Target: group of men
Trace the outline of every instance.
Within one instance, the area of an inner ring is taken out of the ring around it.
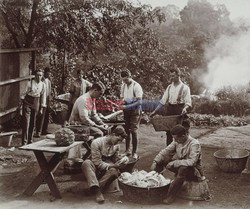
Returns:
[[[138,129],[142,113],[140,102],[142,101],[143,91],[141,85],[137,82],[132,79],[130,71],[126,69],[121,71],[120,75],[123,82],[121,89],[121,102],[120,109],[122,109],[124,113],[125,126],[125,130],[127,135],[126,140],[126,149],[125,154],[129,156],[130,154],[134,158],[138,158],[137,152],[138,136]],[[102,137],[108,128],[104,121],[98,116],[96,108],[96,99],[100,98],[104,94],[105,90],[105,86],[102,82],[98,82],[91,85],[90,90],[84,94],[78,97],[75,101],[69,119],[69,123],[79,123],[83,125],[89,126],[90,130],[90,135],[95,138]],[[132,139],[132,153],[130,150],[131,137]]]
[[[82,71],[78,71],[78,79],[72,84],[70,92],[72,101],[69,108],[69,122],[81,124],[89,126],[91,135],[95,138],[91,144],[91,157],[82,163],[82,170],[88,182],[90,193],[95,194],[97,203],[103,203],[105,200],[102,192],[120,175],[120,169],[125,166],[126,162],[120,162],[123,156],[131,156],[136,159],[138,158],[137,152],[138,142],[138,129],[142,114],[142,103],[143,91],[141,85],[133,79],[129,70],[125,69],[121,71],[120,76],[122,81],[120,97],[123,102],[120,107],[124,112],[125,127],[119,126],[114,129],[112,133],[106,135],[108,126],[105,123],[98,115],[96,109],[96,100],[103,95],[105,91],[105,87],[103,83],[99,82],[93,84],[83,79]],[[189,125],[188,120],[183,120],[183,124],[176,125],[173,129],[167,132],[167,146],[154,158],[151,169],[160,173],[166,168],[176,173],[174,181],[171,183],[167,197],[164,201],[165,205],[173,202],[185,179],[195,180],[202,179],[203,175],[200,163],[201,159],[201,148],[199,142],[189,135]],[[171,73],[171,79],[172,83],[168,86],[163,96],[155,110],[150,115],[151,117],[156,114],[163,106],[167,107],[163,115],[183,115],[183,119],[187,118],[186,114],[191,105],[190,88],[180,80],[180,69],[174,69]],[[26,129],[29,117],[34,118],[37,112],[43,112],[46,105],[46,90],[45,83],[41,81],[42,73],[38,71],[33,82],[29,85],[24,104],[24,113],[26,121],[25,125]],[[126,139],[124,155],[119,154],[120,149],[119,144],[124,139]],[[29,96],[32,97],[32,106],[28,102]],[[129,147],[132,139],[132,153]],[[29,135],[27,130],[23,134]]]

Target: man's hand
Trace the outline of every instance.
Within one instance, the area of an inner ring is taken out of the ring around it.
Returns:
[[[117,168],[118,169],[119,168],[119,164],[116,162],[115,164],[111,164],[110,163],[109,168]]]
[[[187,114],[187,111],[188,107],[184,107],[182,111],[181,115]]]
[[[97,128],[101,129],[102,131],[106,131],[108,129],[108,125],[104,124],[102,125],[97,125]]]
[[[44,107],[41,107],[39,112],[42,116],[44,109]]]
[[[151,170],[155,170],[157,165],[157,164],[154,160],[150,168]]]
[[[149,116],[151,118],[157,113],[154,111],[150,113]]]
[[[168,168],[174,167],[174,161],[172,161],[168,163],[166,167],[166,168],[170,169]]]
[[[127,105],[121,105],[119,106],[121,111],[122,110],[123,110],[127,108]]]

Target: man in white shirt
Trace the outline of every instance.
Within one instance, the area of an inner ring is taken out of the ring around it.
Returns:
[[[131,155],[130,150],[130,146],[131,136],[129,135],[132,135],[132,157],[134,158],[138,158],[137,152],[138,138],[138,130],[141,118],[142,112],[141,106],[142,102],[143,91],[141,85],[137,82],[132,79],[131,74],[129,70],[125,69],[120,73],[123,83],[121,87],[121,91],[120,98],[124,101],[124,105],[120,106],[124,113],[125,126],[126,134],[127,132],[126,145],[126,149],[125,154],[127,155]]]
[[[69,120],[70,123],[79,123],[90,127],[90,135],[94,136],[95,138],[103,136],[103,131],[107,131],[108,126],[101,120],[96,111],[96,105],[95,103],[97,98],[98,98],[103,94],[105,90],[105,85],[100,82],[93,84],[90,90],[86,93],[78,98],[74,104]]]
[[[178,68],[174,68],[171,73],[171,79],[172,83],[168,86],[159,104],[156,108],[150,115],[150,117],[151,117],[156,114],[158,110],[162,109],[165,104],[166,108],[166,112],[163,113],[166,115],[182,115],[183,119],[187,121],[187,115],[186,115],[188,110],[191,106],[191,101],[190,88],[185,84],[181,81],[180,77],[181,73],[179,69]],[[168,132],[167,130],[167,139],[166,144],[169,145],[173,140],[173,138],[169,130]]]
[[[25,96],[23,100],[23,110],[22,131],[22,143],[23,145],[27,144],[32,143],[35,124],[37,113],[43,114],[44,108],[46,108],[46,94],[45,90],[46,88],[45,83],[41,81],[41,80],[43,76],[43,71],[38,69],[35,73],[35,79],[32,80],[27,84]]]
[[[44,75],[43,82],[45,83],[46,89],[45,88],[46,96],[46,108],[44,108],[43,114],[38,114],[36,124],[36,134],[33,136],[36,137],[40,137],[42,133],[42,135],[44,135],[48,134],[48,130],[49,118],[49,106],[52,95],[52,90],[50,76],[50,70],[47,66],[44,70]]]

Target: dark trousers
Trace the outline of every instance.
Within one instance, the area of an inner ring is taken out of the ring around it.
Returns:
[[[119,170],[114,168],[109,168],[111,169],[101,171],[97,169],[91,160],[85,160],[82,165],[82,169],[83,173],[85,176],[89,187],[91,188],[96,186],[100,188],[101,190],[105,190],[115,179],[117,179],[120,174]]]
[[[171,184],[168,191],[168,196],[175,196],[178,192],[182,186],[185,180],[190,181],[197,181],[198,179],[196,175],[195,177],[195,168],[190,166],[181,166],[177,168],[171,167],[169,170],[175,173],[175,178],[173,182]],[[157,164],[155,171],[160,172],[162,172],[164,168],[171,160],[171,156],[170,156],[166,158],[164,162],[158,163]]]
[[[35,124],[36,119],[37,111],[33,109],[33,108],[28,105],[24,104],[23,107],[22,127],[22,145],[28,144],[32,143],[33,139],[33,135]]]
[[[178,104],[174,105],[168,104],[167,107],[166,111],[164,115],[168,116],[173,115],[181,115],[182,111],[184,107],[184,104]],[[172,135],[171,134],[170,130],[169,130],[167,131],[166,132],[166,144],[167,146],[172,143],[173,139]],[[188,120],[188,116],[187,115],[183,115],[183,120]]]
[[[126,142],[126,151],[128,151],[130,147],[131,137],[132,135],[132,153],[136,153],[137,152],[138,138],[138,130],[141,118],[142,113],[141,110],[124,110],[125,129],[127,135]]]
[[[68,122],[73,108],[73,106],[75,104],[70,103],[68,103],[68,106],[67,117]]]

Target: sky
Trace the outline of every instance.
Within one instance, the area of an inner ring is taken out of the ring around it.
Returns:
[[[203,82],[206,88],[213,92],[226,86],[250,86],[250,28],[248,31],[239,33],[229,36],[221,36],[214,44],[209,46],[205,48],[205,60],[207,60],[207,73],[199,77],[200,81]],[[225,5],[230,13],[230,18],[236,25],[241,22],[244,22],[250,25],[250,0],[206,0],[215,6],[217,3]],[[165,6],[169,4],[173,4],[177,6],[181,9],[187,4],[188,0],[139,0],[144,4],[151,4],[152,7],[161,6]],[[129,1],[137,2],[137,0],[131,0]],[[192,69],[195,71],[200,69]],[[242,21],[237,21],[240,19]]]
[[[206,0],[209,2],[214,5],[219,4],[225,4],[227,8],[230,13],[230,17],[231,19],[240,18],[249,18],[250,20],[250,0]],[[141,3],[145,4],[149,4],[153,7],[160,6],[165,6],[169,4],[173,4],[177,6],[182,9],[185,5],[187,5],[188,0],[139,0]],[[129,1],[134,2],[138,2],[138,0],[129,0]]]

